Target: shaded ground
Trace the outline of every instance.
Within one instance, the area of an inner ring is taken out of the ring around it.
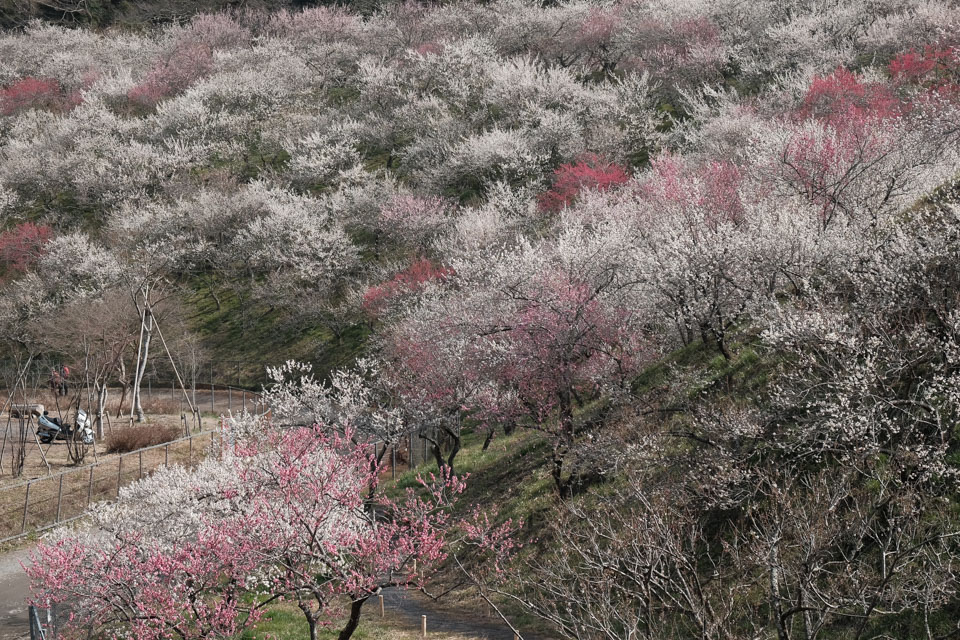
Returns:
[[[514,640],[514,632],[499,619],[488,617],[479,612],[471,612],[449,606],[440,607],[428,598],[416,592],[393,589],[385,589],[384,594],[385,609],[398,614],[419,630],[422,615],[426,615],[428,635],[433,632],[449,633],[479,640]],[[524,640],[547,640],[547,636],[523,633]],[[372,598],[364,606],[375,610],[378,606],[377,598]],[[379,613],[370,611],[365,615],[376,615]]]

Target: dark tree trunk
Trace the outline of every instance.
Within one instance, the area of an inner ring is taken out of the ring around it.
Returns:
[[[563,468],[566,457],[573,448],[574,440],[574,425],[572,399],[571,394],[565,392],[560,394],[559,400],[560,410],[560,432],[554,446],[552,475],[559,495],[563,500],[571,495],[571,478],[564,478]]]
[[[495,429],[491,428],[485,439],[482,449],[485,453],[492,441],[495,433]]]
[[[358,626],[360,619],[362,607],[367,598],[365,597],[354,601],[351,605],[350,617],[347,623],[338,636],[338,640],[349,640]],[[315,638],[311,638],[311,640],[315,640]]]

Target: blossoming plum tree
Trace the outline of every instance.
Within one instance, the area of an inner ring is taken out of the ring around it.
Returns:
[[[12,229],[0,233],[0,266],[3,270],[18,273],[23,273],[36,264],[43,252],[44,246],[52,237],[52,229],[48,226],[27,222],[18,225]]]
[[[423,489],[392,500],[381,493],[369,496],[366,488],[376,485],[377,466],[369,466],[369,448],[326,433],[318,426],[262,432],[262,426],[246,424],[223,433],[233,443],[224,445],[221,458],[208,459],[196,474],[176,468],[164,470],[127,490],[118,504],[104,506],[94,515],[95,529],[39,546],[29,570],[36,602],[70,603],[74,612],[67,626],[67,634],[101,633],[108,637],[159,638],[231,637],[258,621],[266,605],[282,596],[295,600],[304,614],[314,640],[319,628],[331,626],[342,616],[345,601],[350,612],[337,637],[348,640],[356,629],[364,601],[384,586],[420,586],[444,557],[451,517],[449,508],[465,485],[449,476],[423,481]]]
[[[551,189],[540,196],[539,203],[541,209],[548,212],[555,212],[571,204],[581,191],[589,189],[604,191],[628,182],[629,176],[622,167],[605,161],[594,154],[583,155],[575,164],[564,164],[555,171],[554,183]]]

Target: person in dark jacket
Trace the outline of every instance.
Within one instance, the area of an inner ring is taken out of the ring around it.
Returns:
[[[67,396],[68,392],[69,378],[70,374],[70,370],[68,366],[62,366],[60,372],[60,396]]]

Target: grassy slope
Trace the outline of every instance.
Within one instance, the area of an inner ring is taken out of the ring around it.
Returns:
[[[525,524],[519,535],[524,543],[521,559],[546,553],[551,543],[545,533],[552,514],[558,505],[549,470],[550,448],[538,433],[521,429],[508,436],[498,434],[486,451],[481,450],[486,435],[470,431],[464,434],[462,451],[458,454],[455,464],[459,474],[468,474],[467,488],[457,508],[466,511],[477,505],[487,509],[495,508],[501,519],[522,520]],[[710,344],[694,343],[669,354],[649,367],[636,378],[634,389],[638,394],[655,393],[677,376],[684,376],[689,384],[676,402],[706,393],[729,398],[734,391],[741,401],[762,392],[772,367],[770,361],[758,354],[756,337],[744,335],[731,346],[737,358],[727,363]],[[263,638],[268,631],[281,640],[300,638],[303,632],[299,611],[283,605],[270,613],[270,622],[248,638]],[[388,490],[393,493],[418,487],[417,476],[438,472],[436,463],[432,461],[417,468],[400,472]],[[369,614],[357,638],[363,640],[384,637],[402,638],[402,635],[376,635],[385,632],[395,633],[397,628],[383,625]],[[479,607],[468,593],[447,598],[459,602],[471,611]],[[512,610],[521,626],[536,628],[537,622]],[[602,499],[603,487],[599,491],[586,493],[577,499],[593,501]],[[581,409],[581,417],[586,419],[596,407],[588,406]]]
[[[195,281],[187,303],[193,313],[189,320],[193,328],[200,336],[212,362],[222,364],[216,378],[226,383],[255,388],[265,381],[264,367],[279,364],[289,359],[312,362],[321,374],[354,361],[363,351],[369,332],[367,325],[357,324],[349,327],[338,340],[327,328],[320,324],[306,324],[293,318],[287,311],[243,302],[235,294],[218,287],[215,298],[209,283]]]

